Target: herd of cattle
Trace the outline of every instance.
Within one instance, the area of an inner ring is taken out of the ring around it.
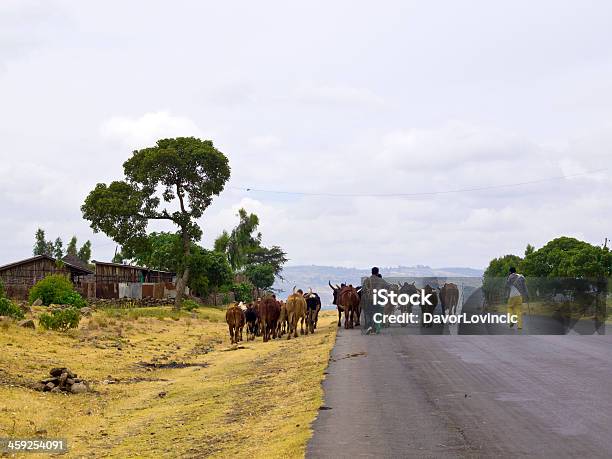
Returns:
[[[351,328],[355,325],[360,326],[359,320],[361,312],[360,308],[362,287],[355,288],[352,285],[342,284],[334,286],[329,281],[328,283],[333,292],[333,304],[337,306],[338,312],[338,326],[341,326],[341,313],[345,312],[345,328]],[[457,309],[459,298],[459,290],[457,285],[453,283],[446,283],[440,288],[434,288],[428,284],[424,286],[423,290],[426,295],[429,294],[431,299],[431,304],[421,304],[421,325],[425,326],[423,319],[423,313],[433,313],[438,304],[438,297],[441,306],[442,314],[455,314]],[[398,294],[406,294],[411,295],[419,293],[414,281],[411,283],[406,282],[397,284],[388,284],[388,289],[393,291]],[[400,313],[412,313],[412,307],[409,303],[400,307]],[[390,303],[385,307],[383,313],[387,315],[393,314],[395,306]],[[384,325],[389,328],[389,322]],[[426,327],[432,327],[431,322]],[[403,322],[400,326],[407,326]]]
[[[247,340],[254,340],[256,336],[262,336],[264,342],[281,337],[286,333],[288,339],[298,336],[298,324],[302,335],[314,332],[317,326],[319,312],[321,308],[320,296],[311,289],[306,293],[294,287],[293,292],[286,301],[278,300],[272,295],[247,304],[235,303],[226,310],[226,321],[228,325],[231,343],[235,344],[243,340],[243,328],[247,327]],[[342,312],[345,316],[344,328],[353,328],[360,325],[362,287],[355,287],[349,284],[332,285],[328,283],[333,292],[333,303],[338,309],[338,327],[342,324]],[[438,298],[443,313],[455,314],[459,298],[459,289],[455,283],[446,283],[440,288],[434,288],[428,284],[423,288],[424,294],[431,294],[431,304],[421,304],[421,319],[424,313],[433,313],[438,304]],[[399,294],[415,294],[419,292],[414,282],[400,284],[390,284],[390,288]],[[400,306],[400,313],[412,313],[412,305]],[[393,314],[394,306],[390,304],[384,308],[384,314]]]
[[[272,295],[247,304],[239,303],[232,304],[226,312],[226,321],[229,328],[230,340],[232,344],[243,340],[243,328],[247,326],[247,340],[254,340],[256,336],[262,336],[264,342],[273,339],[280,338],[287,332],[287,339],[298,336],[297,328],[299,324],[301,335],[313,333],[317,326],[319,312],[321,308],[321,301],[319,295],[311,290],[305,294],[300,288],[296,291],[294,286],[293,292],[286,301],[278,300]]]

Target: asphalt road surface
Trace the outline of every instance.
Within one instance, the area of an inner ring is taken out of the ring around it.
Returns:
[[[510,336],[422,335],[418,326],[396,327],[385,329],[381,335],[364,336],[359,329],[339,331],[324,384],[325,401],[313,426],[314,434],[307,448],[307,456],[312,458],[377,457],[551,457],[612,457],[612,335],[588,336]]]

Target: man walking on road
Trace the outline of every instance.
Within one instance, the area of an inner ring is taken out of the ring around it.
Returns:
[[[525,279],[523,275],[517,273],[515,267],[510,267],[506,284],[506,288],[509,289],[508,310],[508,315],[517,315],[517,327],[520,331],[523,327],[522,308],[522,303],[529,300]],[[513,327],[514,323],[510,323],[510,327]]]
[[[381,324],[374,323],[373,317],[376,312],[382,312],[382,306],[373,304],[373,290],[388,289],[390,288],[390,284],[385,281],[380,274],[378,267],[373,267],[371,271],[371,276],[365,279],[362,284],[360,306],[364,314],[364,326],[365,334],[371,334],[375,329],[376,333],[380,333]]]

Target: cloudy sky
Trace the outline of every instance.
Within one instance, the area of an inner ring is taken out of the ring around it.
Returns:
[[[152,146],[157,138],[187,135],[210,139],[229,157],[233,175],[226,189],[202,217],[203,244],[209,246],[219,232],[234,225],[240,206],[259,215],[265,243],[285,247],[293,264],[320,264],[364,267],[373,264],[484,267],[493,256],[522,252],[527,242],[538,246],[559,235],[570,235],[598,244],[612,235],[612,172],[608,169],[612,152],[612,4],[608,1],[332,1],[277,2],[1,0],[0,13],[0,264],[30,256],[36,227],[44,227],[49,237],[92,239],[94,259],[109,260],[116,245],[102,234],[94,235],[80,214],[80,205],[96,183],[122,178],[122,164],[134,149]],[[245,188],[345,196],[322,196],[244,191]],[[415,196],[371,196],[434,192]],[[488,188],[456,193],[450,190]]]

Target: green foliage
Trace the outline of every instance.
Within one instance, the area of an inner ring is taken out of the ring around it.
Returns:
[[[595,246],[583,241],[568,237],[559,237],[549,242],[544,246],[526,256],[523,265],[525,275],[534,277],[583,278],[589,278],[608,277],[612,275],[612,254],[609,249]]]
[[[240,302],[241,301],[246,303],[252,301],[252,290],[253,286],[251,284],[244,282],[238,283],[233,284],[232,289],[234,293],[236,301]]]
[[[40,298],[44,305],[55,304],[69,304],[79,308],[86,305],[86,301],[74,289],[72,282],[66,276],[59,274],[54,274],[46,277],[37,283],[30,289],[29,296],[30,304]]]
[[[123,165],[126,180],[113,182],[109,185],[99,184],[90,192],[81,208],[84,218],[90,221],[94,232],[102,231],[124,248],[146,238],[146,229],[150,220],[167,220],[177,225],[182,243],[183,260],[188,261],[192,243],[201,238],[201,230],[197,221],[212,202],[212,198],[221,192],[230,176],[230,169],[227,157],[215,148],[210,140],[204,141],[191,137],[158,140],[155,146],[135,151]],[[183,291],[178,291],[176,307],[180,307],[180,301]],[[162,200],[170,205],[166,207],[161,205]],[[183,277],[188,282],[188,270]]]
[[[132,240],[130,244],[122,248],[122,256],[131,260],[138,265],[156,269],[179,272],[182,268],[184,255],[181,237],[179,234],[167,232],[153,232],[143,238]]]
[[[265,290],[269,289],[273,285],[274,281],[274,269],[272,265],[268,264],[260,264],[256,265],[252,265],[248,266],[245,270],[245,274],[254,286],[260,289]]]
[[[189,286],[197,294],[202,296],[211,291],[216,291],[221,287],[231,283],[233,278],[233,272],[224,254],[219,252],[206,250],[200,247],[193,249],[189,259],[189,264],[192,275]]]
[[[513,265],[520,273],[523,259],[515,255],[507,255],[491,260],[483,275],[483,291],[486,299],[489,304],[494,304],[506,301],[506,279],[509,274],[509,270]]]
[[[58,309],[51,311],[51,314],[47,313],[42,313],[39,317],[39,323],[42,328],[50,330],[65,331],[71,328],[77,328],[81,318],[80,311],[76,308],[70,307],[72,308]]]
[[[84,262],[88,264],[91,258],[91,243],[88,239],[79,250],[77,254],[78,258]]]
[[[252,213],[248,214],[244,208],[240,208],[238,212],[239,222],[229,235],[225,230],[215,241],[215,249],[225,253],[233,270],[241,270],[246,264],[249,253],[259,247],[261,242],[261,233],[256,232],[259,222],[258,216]]]
[[[243,270],[251,282],[259,288],[267,289],[273,285],[275,275],[281,278],[282,267],[287,261],[286,254],[278,245],[268,248],[261,245],[262,234],[257,231],[260,219],[254,214],[249,214],[242,208],[238,211],[239,223],[229,234],[226,230],[215,240],[215,251],[224,252],[233,270]]]
[[[3,298],[5,296],[5,292],[4,285],[1,279],[0,281],[0,298]]]
[[[68,244],[66,250],[66,255],[78,256],[77,247],[77,236],[73,235]]]
[[[74,291],[67,291],[61,292],[57,299],[57,304],[71,305],[79,309],[88,305],[86,301],[78,292]]]
[[[187,311],[191,312],[199,308],[200,304],[195,301],[190,299],[187,299],[183,301],[182,308]]]
[[[0,296],[0,316],[6,316],[11,317],[15,319],[24,319],[24,314],[20,307],[8,299]]]
[[[57,237],[53,245],[53,252],[52,256],[56,258],[56,259],[60,259],[64,256],[63,249],[63,243],[61,238]]]
[[[484,273],[484,278],[501,277],[506,278],[509,273],[509,268],[513,266],[517,269],[517,271],[521,272],[521,265],[523,260],[521,257],[514,255],[506,255],[501,257],[493,259],[489,264]]]
[[[263,264],[270,265],[272,268],[275,276],[277,276],[281,279],[283,279],[281,275],[283,265],[287,262],[286,253],[279,246],[275,246],[268,248],[262,246],[258,246],[249,252],[246,257],[247,265],[258,265]]]
[[[52,256],[54,247],[52,241],[46,241],[45,237],[45,233],[42,228],[38,228],[35,234],[35,244],[33,250],[33,255],[45,255]]]

